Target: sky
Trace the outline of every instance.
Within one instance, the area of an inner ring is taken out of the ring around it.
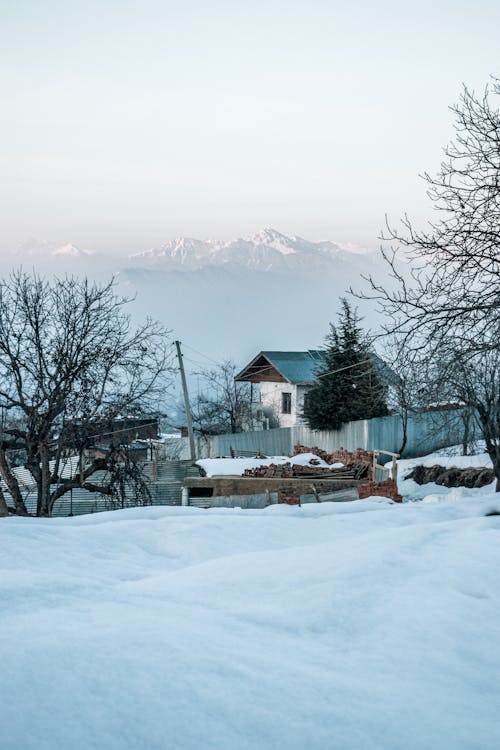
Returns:
[[[394,220],[406,211],[419,222],[430,214],[420,173],[438,168],[443,148],[452,135],[452,115],[447,107],[458,99],[462,82],[480,91],[493,73],[500,75],[498,48],[500,3],[487,0],[423,0],[419,2],[310,0],[306,2],[283,1],[155,0],[26,1],[11,3],[1,2],[0,47],[0,88],[2,95],[0,135],[0,252],[7,253],[31,236],[110,253],[134,253],[158,245],[175,236],[231,238],[272,226],[287,234],[376,247],[386,212]]]

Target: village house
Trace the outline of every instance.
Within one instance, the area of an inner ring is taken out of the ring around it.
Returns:
[[[252,401],[257,402],[255,410],[255,420],[261,427],[289,427],[304,424],[302,414],[305,395],[315,380],[316,371],[323,361],[324,352],[320,350],[310,350],[306,351],[262,351],[245,367],[235,377],[235,381],[252,383]]]
[[[306,424],[303,416],[304,398],[315,381],[317,372],[324,362],[325,350],[309,350],[305,351],[262,351],[234,377],[237,382],[247,382],[251,384],[253,411],[253,423],[245,429],[256,430],[277,427],[292,427]],[[398,377],[377,354],[372,353],[371,357],[386,385],[394,385]]]

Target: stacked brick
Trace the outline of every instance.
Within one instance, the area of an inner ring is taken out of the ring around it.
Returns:
[[[335,463],[339,462],[350,468],[354,466],[365,466],[366,470],[364,475],[358,472],[356,478],[362,479],[366,478],[367,481],[358,484],[359,496],[361,500],[372,495],[376,495],[386,497],[396,502],[402,502],[402,497],[398,492],[397,483],[392,479],[387,479],[380,482],[375,482],[373,475],[374,453],[360,448],[353,451],[348,451],[342,448],[332,453],[329,453],[318,448],[309,448],[299,444],[294,447],[295,454],[304,453],[312,453],[319,456],[328,463]]]
[[[294,454],[312,453],[322,459],[329,464],[342,463],[346,466],[356,464],[366,464],[369,468],[369,477],[372,478],[374,452],[359,448],[351,451],[341,448],[331,454],[317,447],[310,448],[301,444],[294,445]]]
[[[245,470],[242,476],[244,477],[265,478],[294,478],[293,467],[289,462],[284,464],[275,464],[267,465]]]
[[[331,463],[340,462],[345,464],[352,463],[363,463],[368,465],[370,478],[372,477],[374,459],[374,455],[373,451],[369,451],[359,448],[352,451],[348,451],[342,448],[329,455]]]
[[[300,503],[300,497],[282,493],[280,493],[279,496],[278,502],[290,505],[299,505]]]
[[[288,463],[283,464],[275,464],[267,465],[245,470],[242,477],[265,478],[306,478],[310,477],[334,479],[354,479],[361,478],[366,475],[366,465],[354,464],[351,466],[345,466],[337,468],[333,468],[310,465],[306,466]]]
[[[294,455],[297,455],[306,453],[310,453],[315,455],[322,459],[328,463],[335,463],[329,459],[331,454],[317,447],[310,448],[301,444],[296,444],[294,447]]]
[[[402,497],[398,492],[397,483],[392,479],[387,479],[380,482],[371,481],[358,484],[359,499],[364,499],[373,495],[378,496],[387,497],[395,502],[402,503]]]

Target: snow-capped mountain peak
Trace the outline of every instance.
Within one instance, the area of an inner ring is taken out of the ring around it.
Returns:
[[[248,241],[258,246],[261,245],[273,248],[284,255],[292,254],[297,252],[296,247],[295,249],[296,238],[292,237],[288,237],[271,228],[267,228],[248,239]]]
[[[160,267],[164,269],[192,270],[208,266],[232,265],[258,270],[283,270],[323,264],[345,252],[347,258],[351,254],[348,249],[330,241],[312,242],[297,236],[287,236],[272,228],[266,228],[251,236],[228,241],[201,240],[190,238],[178,238],[171,240],[160,246],[131,256],[131,260],[134,265],[140,265]]]
[[[79,257],[91,255],[91,251],[81,249],[70,243],[67,244],[63,245],[55,248],[51,253],[54,256]]]
[[[60,243],[47,240],[39,240],[35,238],[29,238],[18,247],[14,254],[18,257],[35,258],[43,258],[58,257],[75,258],[86,257],[92,254],[92,251],[82,249],[71,243],[60,244]]]

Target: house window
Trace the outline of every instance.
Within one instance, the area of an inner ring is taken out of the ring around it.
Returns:
[[[283,392],[282,395],[282,410],[281,410],[283,414],[291,414],[291,398],[292,394],[289,392]]]

